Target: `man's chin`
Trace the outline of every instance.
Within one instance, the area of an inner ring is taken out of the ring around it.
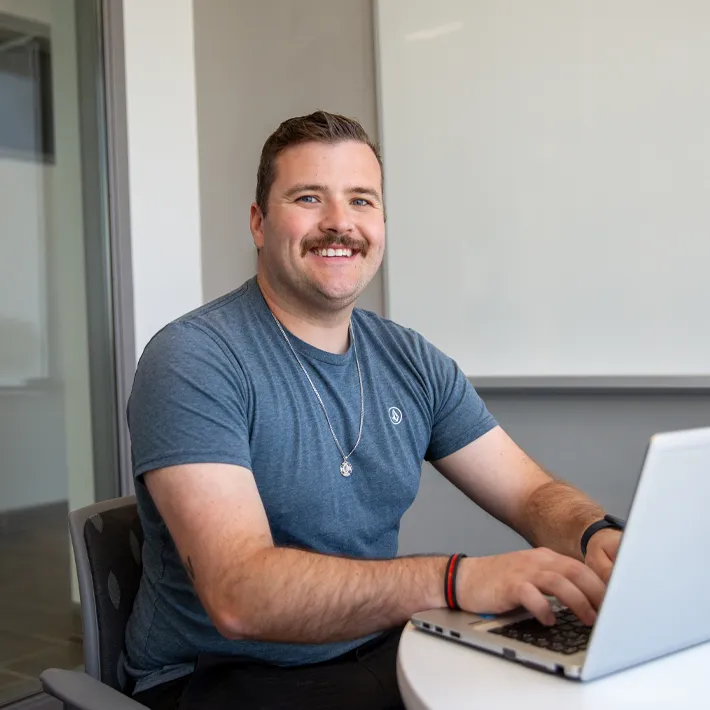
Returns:
[[[317,284],[313,284],[315,289],[321,302],[333,310],[338,310],[352,305],[360,295],[364,289],[361,285],[345,287],[336,287]]]

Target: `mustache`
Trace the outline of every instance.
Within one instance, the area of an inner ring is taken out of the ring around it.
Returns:
[[[363,240],[356,239],[346,234],[330,234],[317,237],[306,238],[302,245],[302,256],[304,256],[313,249],[320,249],[332,247],[336,245],[358,251],[364,256],[367,254],[368,244]]]

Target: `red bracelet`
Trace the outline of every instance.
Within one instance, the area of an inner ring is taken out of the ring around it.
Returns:
[[[453,610],[460,610],[457,600],[456,591],[456,582],[458,567],[461,560],[467,556],[462,553],[456,553],[451,555],[446,566],[445,581],[445,598],[448,607]]]

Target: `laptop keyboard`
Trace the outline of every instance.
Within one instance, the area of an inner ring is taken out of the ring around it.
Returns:
[[[568,609],[563,609],[556,612],[556,622],[554,626],[545,626],[536,619],[527,619],[490,630],[489,633],[497,634],[542,648],[568,655],[581,651],[586,650],[591,632],[592,627],[583,625],[581,621]]]

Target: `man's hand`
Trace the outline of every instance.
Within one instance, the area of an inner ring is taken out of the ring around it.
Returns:
[[[594,571],[606,584],[609,580],[614,562],[615,562],[622,535],[621,531],[608,528],[597,531],[589,540],[585,560],[586,565]]]
[[[554,596],[564,605],[568,606],[584,624],[592,625],[605,592],[605,584],[591,567],[579,561],[545,548],[538,548],[493,556],[463,559],[460,563],[457,580],[457,600],[462,609],[476,613],[503,613],[522,606],[532,613],[542,624],[553,625],[556,619],[546,595]]]

